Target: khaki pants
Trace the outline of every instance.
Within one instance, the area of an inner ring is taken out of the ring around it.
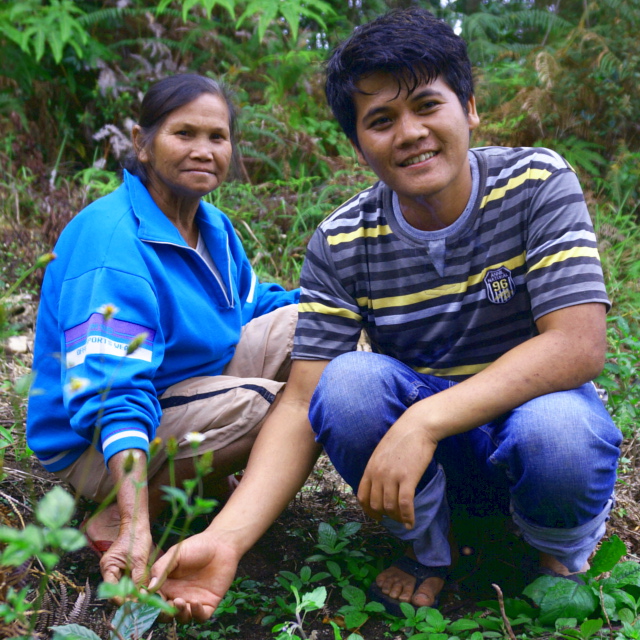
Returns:
[[[178,451],[175,458],[180,459],[222,449],[246,434],[262,421],[279,391],[284,387],[291,365],[290,357],[297,318],[297,305],[289,305],[253,320],[244,327],[233,358],[225,368],[223,375],[191,378],[171,386],[159,399],[162,409],[162,417],[156,434],[164,444],[171,436],[178,442]],[[113,488],[113,482],[100,452],[90,445],[76,462],[55,474],[76,488],[84,496],[100,503]],[[164,445],[149,461],[148,478],[152,478],[168,460]],[[196,450],[186,437],[191,432],[201,433],[205,438]]]

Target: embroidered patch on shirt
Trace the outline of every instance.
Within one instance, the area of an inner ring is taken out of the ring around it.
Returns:
[[[505,267],[499,267],[501,268],[488,270],[484,278],[484,281],[487,292],[488,299],[495,304],[503,304],[509,301],[515,294],[515,285],[510,270]]]
[[[66,365],[68,369],[83,363],[86,356],[95,354],[126,357],[151,362],[153,342],[155,337],[155,331],[140,325],[111,318],[106,321],[101,313],[93,313],[87,321],[70,329],[65,332],[66,356]],[[147,334],[137,349],[127,356],[127,350],[132,340],[143,333]]]

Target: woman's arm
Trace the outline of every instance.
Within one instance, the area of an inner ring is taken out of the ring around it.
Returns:
[[[101,573],[105,582],[116,584],[128,571],[136,584],[146,584],[148,577],[148,569],[147,564],[152,542],[150,528],[147,482],[146,481],[147,457],[144,451],[137,449],[128,449],[120,452],[111,457],[108,465],[117,489],[117,504],[120,517],[120,530],[117,538],[103,556],[100,562]]]

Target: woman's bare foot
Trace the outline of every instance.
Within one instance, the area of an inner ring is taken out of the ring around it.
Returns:
[[[84,533],[90,541],[92,546],[99,554],[104,553],[117,538],[120,530],[120,516],[117,504],[113,503],[96,515],[91,517],[88,521],[84,529]]]
[[[445,579],[438,577],[430,577],[425,580],[416,588],[416,578],[395,566],[390,566],[379,574],[376,579],[376,583],[382,592],[391,598],[404,602],[408,602],[417,607],[434,605],[445,583]],[[405,553],[411,560],[417,560],[412,548],[408,548]]]

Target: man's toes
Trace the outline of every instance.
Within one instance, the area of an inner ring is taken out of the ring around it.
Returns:
[[[381,591],[391,598],[409,602],[414,589],[415,581],[412,577],[403,573],[400,575],[387,573],[379,575],[376,582]]]
[[[416,591],[411,599],[412,604],[418,607],[425,606],[433,606],[438,596],[444,585],[444,579],[433,577],[425,580]]]

